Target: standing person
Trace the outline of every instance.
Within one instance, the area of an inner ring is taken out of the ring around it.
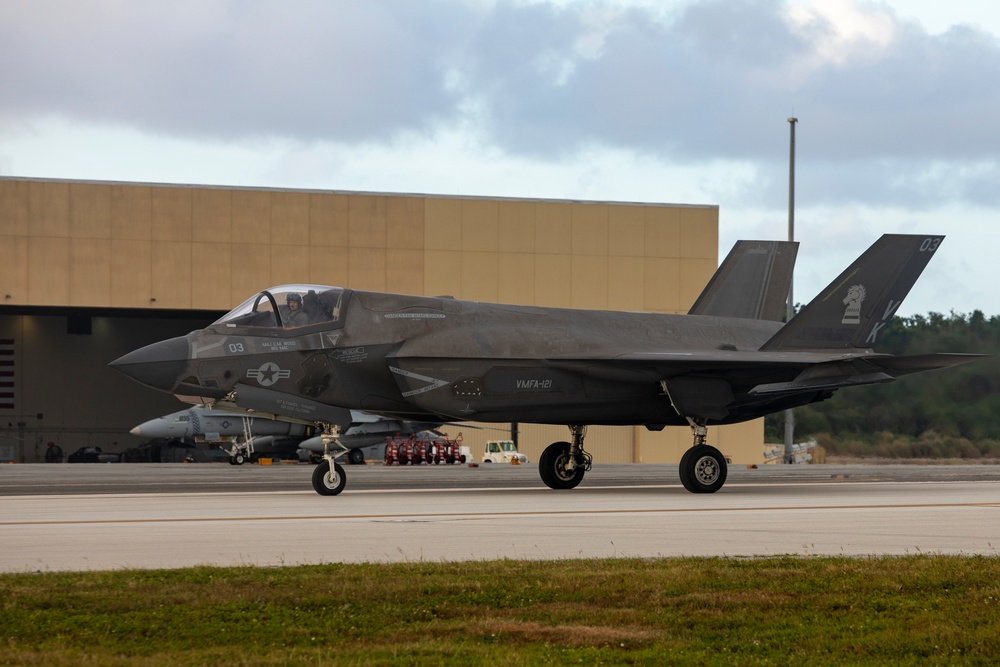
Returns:
[[[53,442],[49,442],[45,454],[45,463],[62,463],[64,454],[61,448]]]

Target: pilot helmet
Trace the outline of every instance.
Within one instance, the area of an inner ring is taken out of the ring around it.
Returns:
[[[286,295],[286,303],[297,302],[301,307],[302,303],[302,298],[300,294],[293,292]]]

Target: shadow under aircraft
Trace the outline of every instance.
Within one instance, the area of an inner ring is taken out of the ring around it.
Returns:
[[[727,464],[721,452],[707,442],[707,426],[741,422],[828,398],[842,388],[890,382],[904,375],[966,363],[979,355],[943,354],[895,356],[874,352],[879,336],[944,238],[936,235],[884,235],[786,324],[781,322],[798,244],[787,242],[739,241],[686,315],[518,306],[310,285],[274,287],[257,294],[208,327],[136,350],[110,365],[139,382],[191,402],[316,425],[322,435],[325,460],[314,470],[313,485],[318,494],[337,495],[347,483],[336,438],[351,422],[351,410],[361,410],[397,419],[442,422],[466,421],[556,424],[569,426],[570,440],[551,443],[539,458],[540,479],[552,489],[576,488],[593,463],[583,446],[588,425],[641,425],[656,431],[672,425],[689,425],[694,441],[679,462],[680,480],[691,493],[712,493],[726,482]]]

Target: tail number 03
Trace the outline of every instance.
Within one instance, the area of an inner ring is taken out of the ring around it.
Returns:
[[[920,252],[935,252],[938,248],[942,240],[942,237],[932,237],[930,238],[925,238],[922,242],[919,249]]]

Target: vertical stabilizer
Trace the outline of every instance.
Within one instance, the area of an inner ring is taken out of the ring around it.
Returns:
[[[889,322],[928,262],[940,246],[944,236],[918,235],[884,235],[762,347],[761,350],[810,349],[873,348],[881,331]]]
[[[778,321],[782,320],[791,282],[798,246],[797,242],[777,241],[738,241],[725,259],[691,309],[688,314]]]

